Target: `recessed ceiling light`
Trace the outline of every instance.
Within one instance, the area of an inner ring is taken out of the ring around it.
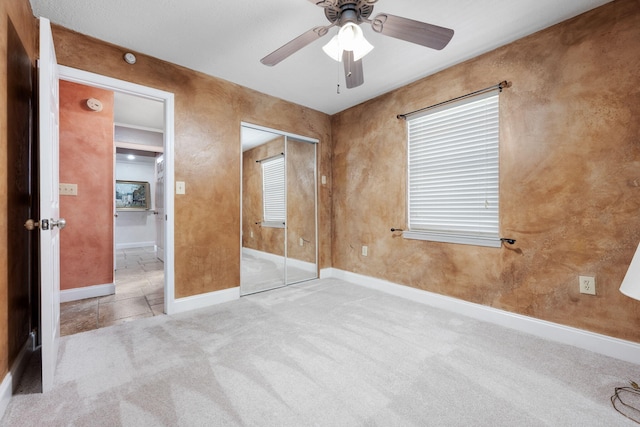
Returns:
[[[126,159],[133,160],[136,158],[134,155],[130,154],[126,157],[128,158]]]

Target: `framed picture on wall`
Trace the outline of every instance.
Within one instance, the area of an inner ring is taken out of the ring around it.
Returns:
[[[150,187],[149,182],[117,180],[115,188],[115,198],[116,210],[126,211],[131,210],[146,210],[150,209]]]

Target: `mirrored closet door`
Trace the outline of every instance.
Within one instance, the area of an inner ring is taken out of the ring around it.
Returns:
[[[316,140],[244,123],[241,130],[242,152],[242,170],[241,295],[247,295],[317,278],[317,215]]]

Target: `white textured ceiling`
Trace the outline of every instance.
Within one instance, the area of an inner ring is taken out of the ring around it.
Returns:
[[[335,113],[384,93],[611,1],[604,0],[380,0],[375,4],[373,15],[384,12],[455,29],[451,43],[440,52],[374,33],[368,24],[362,25],[365,36],[376,48],[363,59],[365,83],[355,89],[346,89],[341,65],[325,55],[321,48],[338,29],[334,27],[328,35],[314,42],[274,67],[268,67],[258,62],[261,58],[312,27],[328,24],[323,9],[305,0],[30,0],[35,15],[49,18],[52,22],[84,34],[214,76],[293,102],[330,114]],[[340,95],[336,91],[338,80],[341,86]]]
[[[154,130],[162,132],[164,128],[164,103],[162,102],[119,92],[114,92],[114,124],[119,125],[128,125],[148,130]]]
[[[273,133],[244,126],[241,127],[241,132],[242,150],[243,152],[273,140],[277,138],[278,134]]]

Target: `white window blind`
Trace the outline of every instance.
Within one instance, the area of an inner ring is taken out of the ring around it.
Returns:
[[[282,226],[285,221],[286,216],[285,199],[285,179],[284,156],[280,156],[274,158],[262,161],[263,191],[263,224],[269,226]]]
[[[409,230],[403,234],[408,238],[499,247],[499,91],[496,90],[436,108],[408,119],[408,210]]]

